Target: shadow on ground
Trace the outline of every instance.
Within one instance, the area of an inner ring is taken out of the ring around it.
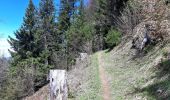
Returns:
[[[137,88],[133,89],[136,90],[132,93],[129,94],[134,94],[141,93],[148,96],[149,100],[151,99],[152,100],[170,100],[170,59],[163,61],[155,67],[154,71],[156,74],[154,78],[156,79],[156,81],[149,85],[143,88]]]

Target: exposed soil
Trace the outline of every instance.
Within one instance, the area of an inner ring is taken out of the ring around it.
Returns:
[[[101,81],[102,93],[103,100],[111,100],[111,93],[109,84],[107,78],[107,76],[103,67],[104,63],[103,65],[104,62],[102,62],[101,57],[101,53],[98,54],[99,68],[99,73]]]

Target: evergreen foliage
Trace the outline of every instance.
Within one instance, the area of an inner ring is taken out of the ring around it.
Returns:
[[[58,32],[59,36],[58,34],[59,47],[58,58],[59,58],[58,62],[60,62],[60,65],[59,66],[63,69],[68,69],[66,70],[70,69],[68,67],[68,62],[67,58],[68,60],[67,41],[67,36],[66,32],[69,28],[71,24],[71,21],[72,15],[71,15],[73,10],[72,6],[74,5],[74,1],[70,0],[72,1],[68,0],[61,0],[60,3],[59,13],[57,26],[58,28]]]
[[[35,28],[37,24],[36,14],[36,10],[34,5],[33,4],[32,0],[30,0],[29,3],[27,10],[26,8],[26,13],[24,18],[23,19],[24,21],[20,29],[18,30],[14,33],[16,37],[17,38],[11,38],[10,36],[9,42],[11,45],[14,51],[17,52],[18,55],[20,55],[21,59],[26,59],[28,55],[27,54],[31,53],[31,56],[36,55],[35,41],[35,37],[34,35],[36,31],[36,28]]]
[[[25,96],[33,94],[35,90],[35,79],[36,81],[38,77],[37,77],[34,75],[36,70],[36,67],[40,65],[40,62],[36,61],[38,56],[38,51],[36,41],[36,35],[35,37],[37,30],[37,12],[33,3],[32,0],[30,0],[29,3],[28,7],[26,10],[25,16],[23,20],[24,21],[20,29],[18,29],[15,33],[16,38],[9,38],[9,42],[11,45],[14,51],[10,51],[12,56],[11,66],[9,72],[9,77],[7,83],[9,83],[5,90],[3,91],[7,91],[8,98],[4,98],[8,100],[15,99],[20,99],[24,97]],[[36,64],[36,65],[34,64],[35,62]],[[8,92],[10,91],[11,89],[11,92]]]
[[[51,65],[53,65],[54,60],[52,56],[53,54],[54,56],[54,54],[57,49],[57,41],[56,39],[57,37],[55,21],[55,12],[54,1],[52,0],[42,0],[40,1],[39,14],[39,20],[38,25],[39,23],[38,32],[37,34],[39,35],[39,41],[41,45],[40,45],[42,52],[41,52],[43,57],[45,58],[44,61],[44,62],[46,66]]]

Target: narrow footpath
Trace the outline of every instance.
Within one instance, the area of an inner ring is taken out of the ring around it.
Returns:
[[[109,83],[107,79],[108,79],[105,71],[103,67],[104,63],[102,60],[102,54],[100,53],[98,54],[99,68],[99,73],[101,81],[101,85],[102,93],[103,100],[111,100],[111,93]]]

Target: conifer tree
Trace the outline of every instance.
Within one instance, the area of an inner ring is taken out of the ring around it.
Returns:
[[[94,18],[95,18],[95,30],[96,30],[95,34],[93,38],[93,51],[97,51],[103,49],[110,48],[110,47],[107,42],[108,42],[106,38],[107,36],[108,38],[108,33],[109,31],[117,28],[117,26],[116,26],[118,22],[118,20],[120,24],[121,22],[118,17],[120,16],[121,9],[123,8],[124,4],[127,0],[115,0],[117,1],[111,0],[106,1],[104,0],[95,0],[96,4],[97,8],[96,6]]]
[[[72,64],[76,63],[74,61],[75,58],[79,57],[80,53],[84,52],[85,53],[91,53],[92,49],[91,51],[91,43],[93,31],[93,28],[90,22],[87,22],[86,18],[85,20],[86,15],[85,12],[85,8],[83,0],[78,0],[76,1],[80,4],[79,5],[75,7],[79,9],[76,9],[77,14],[76,12],[74,15],[74,20],[73,20],[71,25],[67,32],[67,37],[68,45],[67,43],[68,53],[68,61],[69,63],[67,64]]]
[[[68,43],[66,31],[68,30],[71,25],[71,20],[73,19],[74,5],[74,1],[76,0],[60,0],[60,6],[59,11],[58,22],[57,27],[58,25],[59,40],[60,48],[59,53],[59,57],[61,65],[62,68],[67,69],[68,69],[68,50],[67,46],[68,48]]]
[[[55,55],[55,52],[57,48],[57,39],[56,41],[57,36],[55,20],[55,12],[54,1],[52,0],[42,0],[40,1],[39,10],[39,20],[38,24],[39,24],[38,30],[39,40],[39,44],[41,44],[40,47],[42,50],[42,56],[44,56],[44,62],[46,66],[50,65],[54,65],[55,60],[53,56],[51,55]]]
[[[63,31],[65,31],[69,28],[71,21],[70,23],[71,17],[71,5],[69,1],[67,0],[61,0],[60,3],[59,15],[58,20],[59,20],[58,25],[59,32],[60,30],[62,34]]]
[[[26,13],[24,19],[24,21],[20,29],[18,30],[14,33],[16,37],[16,39],[10,37],[9,42],[11,45],[14,51],[23,59],[27,58],[28,54],[30,57],[30,55],[32,56],[36,56],[35,51],[36,51],[35,44],[35,40],[36,26],[35,28],[36,24],[36,10],[34,5],[32,1],[33,0],[30,0],[29,3],[27,10],[26,8]]]
[[[96,51],[104,49],[104,36],[107,32],[107,21],[108,23],[107,16],[107,6],[108,8],[107,3],[107,1],[103,0],[96,0],[96,4],[97,8],[96,6],[94,17],[95,21],[95,31],[96,29],[93,39],[93,51],[96,52]]]
[[[22,24],[20,29],[18,29],[15,33],[15,38],[10,37],[9,42],[14,51],[13,53],[11,50],[12,60],[10,70],[10,75],[13,77],[10,77],[11,79],[7,89],[12,87],[16,87],[15,88],[13,91],[14,94],[10,94],[11,98],[14,97],[18,98],[22,98],[23,96],[30,95],[34,93],[34,89],[35,84],[34,83],[36,78],[34,73],[35,69],[36,66],[35,66],[37,59],[34,57],[37,57],[36,38],[36,36],[35,36],[37,28],[36,29],[37,23],[36,10],[32,0],[29,0],[29,4],[24,17],[23,20],[23,24]],[[18,88],[19,87],[21,88]]]

